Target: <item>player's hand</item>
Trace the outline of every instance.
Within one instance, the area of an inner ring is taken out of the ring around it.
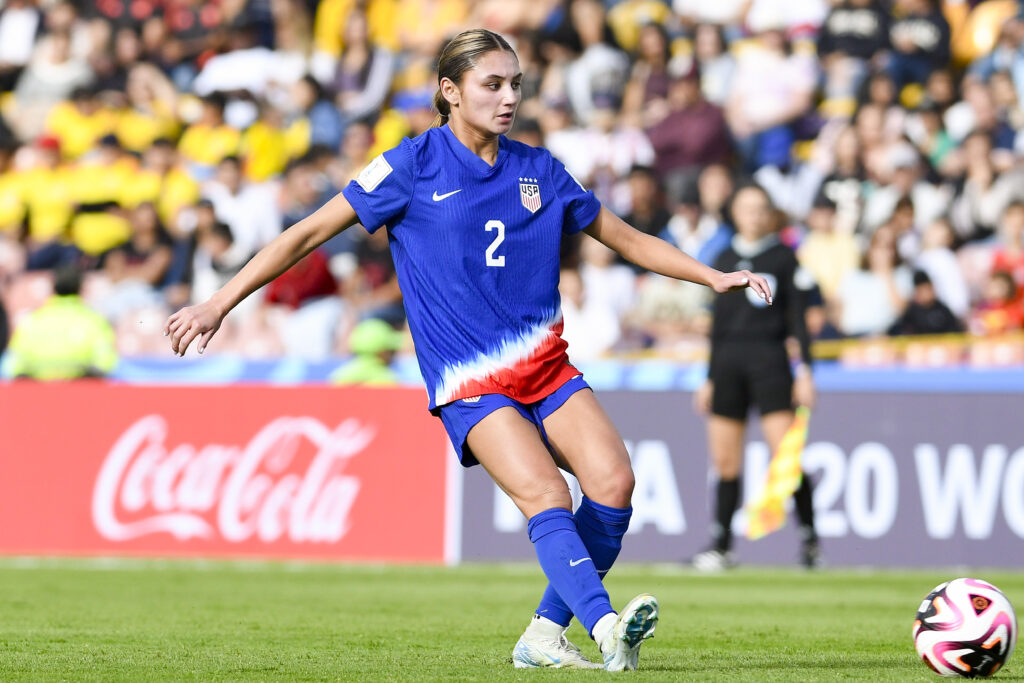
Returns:
[[[795,404],[804,406],[813,411],[816,399],[816,392],[812,376],[809,370],[802,373],[798,372],[795,378],[793,388],[793,399]]]
[[[710,413],[713,390],[713,384],[710,380],[706,380],[695,392],[693,398],[693,405],[696,412],[701,415],[706,415]]]
[[[200,304],[184,308],[171,315],[165,324],[164,335],[170,337],[171,349],[176,355],[183,356],[192,342],[198,339],[197,351],[202,354],[207,345],[219,328],[225,314],[209,300]]]
[[[722,273],[712,285],[713,289],[720,294],[736,289],[740,289],[748,286],[771,306],[773,302],[772,293],[767,282],[762,276],[754,274],[747,270],[743,270],[727,273]]]

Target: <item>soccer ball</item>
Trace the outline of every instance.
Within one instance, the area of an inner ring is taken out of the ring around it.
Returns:
[[[1014,610],[1005,595],[994,586],[984,581],[970,578],[959,578],[939,585],[924,598],[919,607],[913,627],[913,638],[917,652],[927,666],[940,675],[971,678],[991,676],[1002,667],[1011,655],[1017,641],[1017,622]]]

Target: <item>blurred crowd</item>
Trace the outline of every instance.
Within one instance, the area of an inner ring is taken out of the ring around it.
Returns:
[[[603,203],[639,229],[662,237],[710,264],[732,239],[728,201],[735,187],[751,180],[765,188],[775,204],[781,238],[798,253],[812,336],[820,340],[966,332],[974,342],[939,359],[995,364],[1024,362],[1017,344],[985,345],[1024,327],[1024,11],[1016,0],[185,0],[0,0],[0,302],[0,330],[17,327],[53,293],[54,273],[81,271],[80,297],[110,322],[121,355],[166,353],[161,323],[171,310],[209,296],[275,235],[319,208],[378,154],[431,125],[436,56],[446,39],[466,27],[487,27],[508,37],[518,52],[524,77],[514,138],[550,149]],[[384,230],[371,237],[358,228],[340,234],[241,305],[210,346],[210,352],[320,359],[349,352],[349,333],[361,320],[382,320],[400,331],[404,314]],[[703,347],[708,324],[707,290],[638,271],[589,237],[566,243],[561,289],[569,354],[580,362],[612,352],[647,350],[684,354]]]

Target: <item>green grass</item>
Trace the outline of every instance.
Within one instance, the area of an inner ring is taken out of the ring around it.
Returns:
[[[38,560],[0,559],[0,680],[288,680],[604,680],[606,672],[514,671],[509,652],[530,616],[543,585],[539,569],[528,565],[473,565],[455,569],[414,567],[372,567],[267,563]],[[606,581],[618,606],[640,591],[655,592],[662,604],[662,616],[656,638],[643,646],[641,669],[628,680],[809,681],[813,680],[938,681],[917,659],[910,640],[910,626],[919,600],[936,584],[963,571],[895,572],[740,570],[721,576],[702,576],[672,567],[619,566]],[[1024,604],[1024,574],[970,571],[999,585],[1016,604]],[[596,648],[575,624],[569,634],[589,655],[596,656]],[[1021,680],[1024,667],[1011,660],[996,680]]]

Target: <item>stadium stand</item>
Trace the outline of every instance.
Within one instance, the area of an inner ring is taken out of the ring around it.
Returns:
[[[209,294],[277,233],[323,204],[378,153],[430,125],[436,51],[446,38],[471,25],[499,30],[512,40],[521,56],[523,97],[514,136],[550,148],[609,208],[706,262],[730,239],[725,200],[733,184],[753,177],[784,212],[784,237],[817,285],[808,315],[818,355],[860,367],[902,363],[915,367],[1020,365],[1024,305],[1024,8],[1008,0],[770,0],[698,2],[687,0],[153,0],[128,3],[0,0],[0,298],[13,326],[48,298],[54,269],[71,262],[87,270],[84,298],[112,322],[122,358],[163,353],[159,323],[171,310]],[[314,362],[346,352],[348,332],[362,319],[379,316],[398,328],[404,323],[386,245],[354,228],[322,247],[305,267],[315,283],[290,274],[241,306],[209,351],[251,358],[295,357]],[[648,275],[615,270],[575,241],[565,249],[566,338],[595,339],[586,325],[612,329],[587,355],[700,357],[706,326],[704,295]],[[953,316],[941,330],[930,330],[915,300],[915,277],[934,289],[934,302]],[[890,337],[889,332],[966,330],[949,337]]]

